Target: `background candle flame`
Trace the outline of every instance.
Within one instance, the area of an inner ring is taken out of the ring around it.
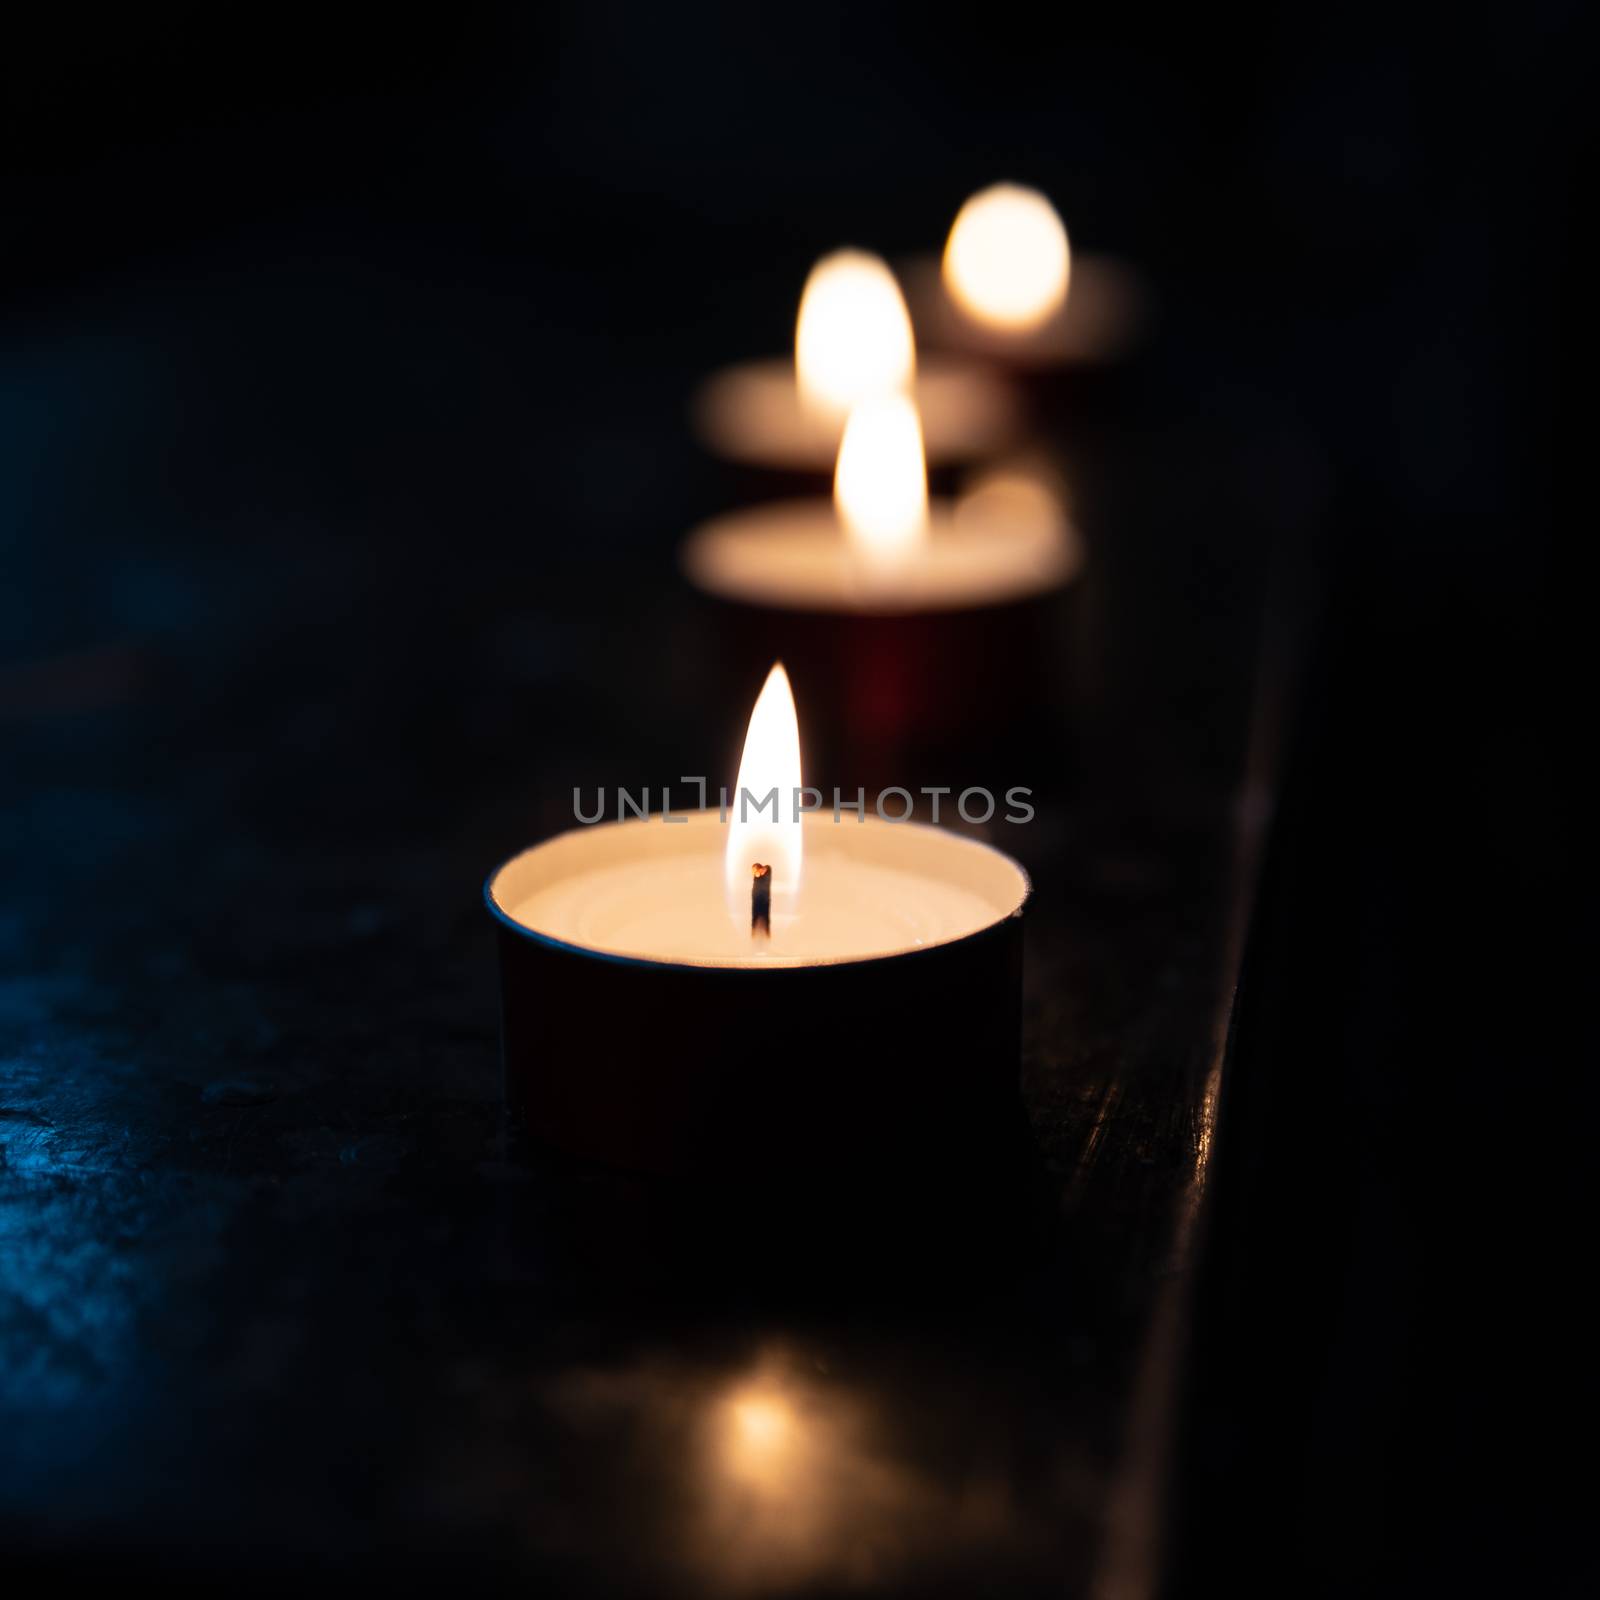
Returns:
[[[771,902],[773,930],[797,911],[802,864],[803,834],[795,809],[795,792],[802,784],[798,721],[790,684],[782,663],[774,664],[752,711],[729,811],[729,838],[725,854],[725,888],[730,916],[747,931],[751,923],[752,865],[763,862],[772,868]],[[756,805],[777,788],[777,817],[770,804],[758,812]],[[741,794],[748,789],[753,802],[741,808]]]
[[[851,411],[838,454],[834,488],[837,511],[854,547],[873,568],[881,572],[901,568],[925,538],[928,524],[928,498],[926,464],[920,418],[914,402],[908,396],[896,395],[866,402]]]
[[[809,407],[840,419],[861,400],[909,388],[915,372],[915,346],[910,317],[901,291],[887,264],[876,255],[858,250],[840,250],[823,258],[812,269],[802,294],[796,332],[796,375],[802,401]]]
[[[959,305],[979,322],[1010,331],[1025,331],[1046,322],[1065,302],[1070,274],[1070,249],[1064,225],[1048,199],[1036,190],[1013,184],[997,184],[969,198],[956,217],[945,251],[943,269],[948,290]]]

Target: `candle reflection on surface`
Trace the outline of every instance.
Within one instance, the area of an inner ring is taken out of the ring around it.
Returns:
[[[839,1464],[839,1418],[771,1369],[724,1392],[710,1409],[700,1486],[703,1516],[700,1549],[715,1553],[712,1563],[723,1583],[739,1590],[807,1574],[829,1561],[835,1523],[832,1495]]]
[[[711,1371],[665,1356],[643,1359],[621,1370],[571,1372],[544,1396],[581,1461],[585,1442],[608,1441],[609,1468],[575,1500],[570,1482],[558,1501],[532,1511],[524,1530],[541,1547],[562,1549],[571,1540],[573,1505],[585,1504],[609,1523],[625,1514],[643,1484],[666,1501],[630,1543],[608,1545],[605,1574],[622,1588],[647,1579],[651,1590],[740,1595],[835,1587],[866,1592],[937,1577],[943,1593],[955,1573],[994,1578],[1052,1571],[1056,1536],[1083,1499],[1084,1468],[1069,1456],[1055,1456],[1025,1502],[1019,1499],[1012,1451],[992,1428],[993,1413],[981,1406],[956,1425],[927,1430],[928,1392],[913,1384],[914,1402],[891,1379],[852,1383],[787,1345],[772,1345],[732,1371]]]
[[[896,1552],[920,1499],[916,1483],[904,1468],[885,1458],[862,1401],[793,1363],[783,1352],[768,1352],[752,1374],[721,1390],[708,1409],[700,1486],[699,1550],[708,1572],[723,1587],[736,1591],[760,1591],[825,1580],[860,1586],[899,1562]]]
[[[735,1470],[752,1466],[761,1474],[783,1455],[783,1447],[794,1437],[795,1427],[792,1411],[782,1397],[756,1394],[733,1400],[730,1421],[731,1445]]]

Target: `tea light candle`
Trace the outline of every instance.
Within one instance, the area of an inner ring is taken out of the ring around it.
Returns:
[[[969,352],[1024,367],[1107,363],[1120,357],[1136,342],[1147,316],[1147,293],[1128,264],[1107,256],[1075,256],[1058,213],[1042,192],[1004,182],[974,195],[962,206],[952,226],[942,262],[918,261],[905,269],[919,335],[930,345]]]
[[[1046,517],[997,515],[982,523],[956,515],[954,504],[929,502],[923,438],[915,405],[901,395],[865,403],[852,414],[839,449],[833,498],[782,502],[720,517],[696,530],[684,545],[681,564],[696,587],[732,601],[788,610],[877,614],[956,610],[1026,599],[1059,587],[1075,572],[1081,556],[1067,524]]]
[[[1038,500],[992,496],[979,508],[929,500],[918,413],[905,396],[867,401],[852,413],[839,451],[834,498],[779,502],[719,518],[691,533],[680,554],[685,575],[714,603],[734,671],[751,673],[754,660],[779,652],[825,700],[825,714],[840,743],[823,758],[824,775],[831,783],[900,782],[962,755],[996,727],[1035,708],[1049,671],[1038,659],[1042,638],[1058,620],[1052,605],[1082,568],[1082,547],[1064,514],[1041,514]]]
[[[694,399],[691,416],[704,442],[722,456],[748,464],[820,473],[832,467],[849,410],[868,399],[898,392],[912,393],[922,414],[927,453],[935,463],[973,459],[1004,445],[1017,432],[1018,414],[1014,396],[1004,382],[980,366],[949,358],[918,361],[909,313],[894,275],[879,257],[858,250],[841,250],[821,260],[810,274],[800,303],[794,358],[748,362],[712,376]]]
[[[490,875],[484,897],[499,931],[506,1094],[536,1139],[602,1162],[663,1173],[886,1160],[903,1139],[948,1141],[973,1114],[1014,1112],[1020,996],[1020,918],[1031,888],[1025,871],[1001,851],[935,827],[796,809],[800,775],[798,727],[787,675],[775,666],[756,704],[729,807],[574,828],[519,855]],[[755,807],[775,790],[779,804]]]

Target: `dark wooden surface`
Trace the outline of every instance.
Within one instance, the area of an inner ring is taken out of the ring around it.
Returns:
[[[680,406],[703,362],[693,328],[637,346],[574,282],[551,285],[312,238],[237,263],[213,258],[75,305],[7,347],[5,652],[0,1019],[0,1542],[55,1571],[454,1578],[481,1585],[546,1577],[595,1591],[1129,1592],[1148,1547],[1152,1450],[1165,1404],[1163,1328],[1204,1163],[1241,906],[1241,821],[1259,820],[1265,791],[1243,786],[1257,704],[1264,532],[1284,510],[1246,491],[1228,415],[1191,412],[1181,343],[1054,419],[1092,553],[1081,634],[1059,642],[1079,685],[1073,717],[1039,731],[1036,822],[992,835],[1034,871],[1022,1083],[1032,1142],[1003,1221],[949,1249],[930,1219],[834,1275],[814,1248],[802,1270],[733,1192],[687,1194],[540,1162],[508,1140],[499,1099],[492,934],[478,897],[486,868],[569,818],[571,787],[718,771],[745,712],[720,692],[671,570],[673,540],[723,492],[686,437]]]

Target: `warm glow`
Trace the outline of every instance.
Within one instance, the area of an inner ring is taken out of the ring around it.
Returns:
[[[775,1376],[763,1376],[743,1383],[725,1398],[721,1411],[721,1462],[730,1485],[787,1500],[805,1495],[808,1486],[798,1474],[806,1454],[806,1430],[786,1389]]]
[[[732,1443],[741,1454],[770,1457],[782,1448],[795,1425],[791,1409],[780,1396],[756,1393],[735,1399],[730,1408]]]
[[[796,333],[796,374],[803,403],[840,420],[855,405],[868,398],[907,389],[915,373],[915,348],[909,312],[894,276],[882,258],[857,250],[840,250],[822,259],[812,270],[802,295]]]
[[[834,489],[837,512],[854,546],[871,566],[885,572],[901,567],[925,538],[928,522],[927,476],[921,422],[914,402],[902,394],[864,403],[851,412],[839,450]]]
[[[944,258],[944,278],[951,294],[964,310],[981,322],[1009,331],[1024,331],[1041,325],[1059,309],[1066,297],[1070,268],[1070,250],[1064,225],[1047,198],[1038,191],[1013,184],[998,184],[971,197],[962,207],[951,230]]]
[[[750,927],[753,866],[761,863],[772,868],[772,920],[775,934],[782,918],[791,918],[797,912],[802,863],[802,825],[797,810],[797,793],[802,783],[797,716],[789,680],[781,662],[773,666],[752,711],[735,786],[729,805],[729,838],[725,856],[725,884],[729,913],[742,928]]]

